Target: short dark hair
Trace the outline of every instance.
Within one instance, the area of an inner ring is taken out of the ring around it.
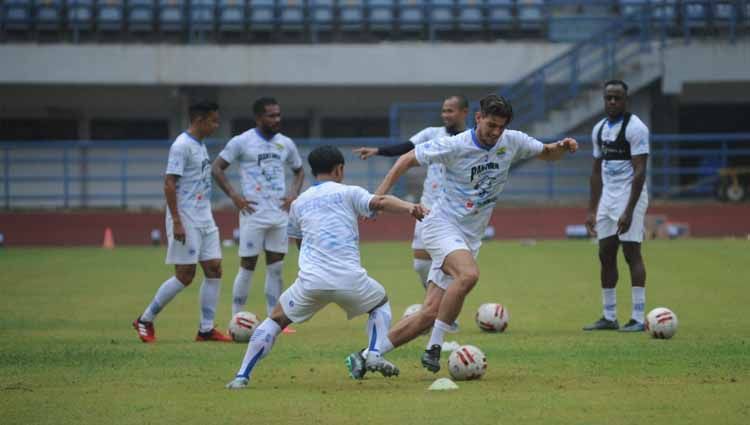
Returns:
[[[190,122],[193,122],[201,118],[205,118],[209,113],[214,112],[219,110],[219,107],[217,103],[203,100],[192,104],[189,107],[188,113]]]
[[[459,108],[462,109],[468,109],[469,107],[469,102],[467,98],[463,95],[458,94],[460,95],[453,95],[449,96],[444,100],[456,99]]]
[[[313,149],[308,156],[308,160],[313,176],[316,176],[322,173],[331,173],[337,165],[345,163],[344,157],[340,150],[334,146],[330,145],[322,145]]]
[[[508,123],[513,119],[513,110],[510,102],[501,96],[493,94],[489,94],[480,100],[480,111],[483,116],[496,116],[506,118]]]
[[[617,85],[621,86],[624,90],[627,95],[628,91],[628,86],[624,81],[616,79],[611,79],[613,80],[609,80],[604,83],[604,89],[606,90],[607,87],[611,85]]]
[[[261,97],[256,100],[253,104],[253,112],[256,117],[261,116],[266,112],[266,106],[273,105],[279,105],[275,98],[271,97]]]

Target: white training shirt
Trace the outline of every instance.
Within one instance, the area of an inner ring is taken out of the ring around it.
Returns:
[[[290,210],[288,229],[288,237],[302,240],[299,258],[299,280],[307,289],[346,289],[367,276],[360,262],[358,223],[358,216],[372,216],[369,205],[374,195],[362,188],[329,181],[311,186],[294,201]]]
[[[184,224],[199,227],[215,227],[211,209],[211,167],[208,153],[205,144],[191,136],[187,132],[183,132],[175,140],[171,146],[169,153],[166,174],[181,176],[177,181],[177,201],[178,211]],[[171,220],[171,211],[167,208],[167,219]]]
[[[251,215],[256,220],[269,224],[277,224],[286,220],[286,213],[281,209],[282,198],[286,196],[286,189],[285,166],[295,170],[302,167],[302,161],[295,145],[291,139],[279,133],[275,134],[270,140],[266,140],[257,129],[251,129],[232,138],[218,156],[230,164],[238,161],[240,169],[242,194],[247,200],[254,201],[258,205],[252,205],[256,212]]]
[[[603,189],[601,201],[608,205],[628,201],[631,189],[633,176],[633,169],[631,160],[602,160],[602,173]],[[630,146],[631,156],[649,154],[649,131],[646,126],[636,115],[632,114],[627,127],[625,137]],[[602,153],[598,145],[598,135],[600,127],[604,126],[601,134],[603,142],[612,142],[616,140],[622,125],[622,119],[611,124],[606,118],[594,126],[592,133],[593,153],[594,158],[602,158]],[[644,184],[644,192],[648,190]]]
[[[471,129],[455,136],[436,139],[416,146],[415,151],[417,161],[424,166],[439,163],[445,166],[443,190],[431,212],[425,219],[442,218],[454,223],[460,228],[471,249],[478,248],[496,202],[507,181],[510,167],[514,162],[541,154],[544,144],[520,131],[505,130],[497,144],[491,148],[482,147],[476,136],[475,130]]]
[[[444,171],[444,166],[440,163],[434,163],[429,166],[427,172],[424,183],[420,203],[430,209],[435,203],[442,189],[442,183]],[[450,136],[445,127],[427,127],[416,134],[408,140],[416,146],[440,137],[448,137]]]

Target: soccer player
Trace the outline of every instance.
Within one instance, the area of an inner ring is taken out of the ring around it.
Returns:
[[[293,141],[280,133],[281,123],[281,108],[274,98],[262,97],[255,101],[253,107],[256,123],[256,127],[232,138],[215,160],[212,169],[213,175],[221,189],[230,197],[239,211],[240,234],[239,253],[241,264],[233,286],[232,314],[242,311],[247,301],[259,253],[264,249],[266,262],[265,291],[267,314],[270,315],[283,288],[282,275],[284,257],[288,250],[287,224],[289,207],[299,194],[304,180],[304,175],[301,158]],[[231,163],[238,163],[240,168],[242,193],[237,193],[224,173]],[[290,168],[294,175],[291,191],[286,193],[285,168]],[[290,328],[284,332],[294,332]]]
[[[590,233],[597,236],[599,243],[600,274],[603,305],[603,317],[582,329],[587,330],[619,330],[625,332],[639,332],[644,330],[645,288],[646,272],[641,250],[644,233],[644,219],[648,204],[648,194],[645,182],[649,149],[649,129],[637,116],[627,111],[628,86],[621,80],[610,80],[604,86],[605,118],[594,126],[592,133],[594,159],[590,181],[590,193],[589,212],[585,223]],[[617,258],[619,245],[622,245],[624,256],[629,267],[632,287],[632,318],[620,329],[616,316],[616,286],[618,279]]]
[[[426,212],[425,208],[388,195],[372,195],[360,187],[341,184],[344,177],[344,157],[336,147],[322,146],[314,149],[307,158],[316,182],[292,204],[289,221],[289,236],[296,240],[300,248],[298,277],[294,283],[285,290],[269,318],[265,319],[253,333],[240,368],[234,380],[226,386],[230,389],[239,389],[247,387],[252,372],[258,361],[268,354],[282,329],[291,323],[301,323],[308,320],[318,311],[330,303],[335,303],[347,313],[349,319],[365,313],[369,314],[367,326],[370,350],[366,359],[357,359],[357,365],[349,365],[353,378],[361,378],[366,370],[377,371],[385,376],[398,376],[398,368],[383,358],[377,350],[390,325],[391,310],[384,287],[369,276],[360,263],[358,221],[359,216],[368,217],[379,211],[410,215],[421,220]]]
[[[407,142],[390,146],[374,147],[361,147],[354,150],[364,160],[375,155],[390,157],[399,156],[413,150],[415,146],[440,137],[453,136],[466,130],[466,119],[469,112],[469,104],[467,98],[461,95],[454,95],[445,99],[442,105],[441,116],[444,126],[440,127],[427,127],[411,137]],[[413,267],[419,277],[423,287],[427,289],[428,277],[432,262],[429,254],[426,250],[422,238],[422,221],[416,221],[412,243],[413,255]],[[443,164],[436,163],[429,166],[424,183],[420,203],[427,208],[431,208],[442,189],[443,172],[444,168]]]
[[[455,136],[436,139],[416,146],[414,150],[400,157],[383,180],[375,194],[387,193],[404,173],[411,167],[439,163],[445,165],[444,189],[423,224],[422,234],[425,246],[433,261],[428,278],[429,283],[422,308],[417,314],[404,318],[391,329],[387,337],[382,339],[379,352],[383,354],[413,339],[432,326],[432,333],[421,360],[424,367],[433,372],[440,370],[440,353],[445,331],[449,332],[462,307],[465,298],[480,278],[476,259],[487,224],[508,178],[509,169],[514,162],[531,157],[547,160],[558,160],[567,152],[576,152],[578,143],[570,137],[552,144],[543,144],[522,132],[506,129],[514,114],[509,102],[494,94],[481,99],[479,112],[475,115],[476,127]],[[363,356],[359,351],[348,357]]]
[[[164,282],[147,308],[132,324],[141,340],[147,344],[156,340],[153,322],[160,311],[179,293],[192,282],[196,271],[196,263],[200,262],[205,276],[200,291],[201,319],[196,341],[215,341],[228,342],[232,339],[214,328],[214,320],[219,294],[222,271],[219,232],[211,212],[211,177],[209,156],[203,139],[210,136],[219,126],[218,104],[208,102],[199,102],[189,107],[190,127],[177,137],[170,149],[166,171],[164,191],[167,205],[166,218],[166,229],[168,240],[166,263],[175,265],[175,275]]]

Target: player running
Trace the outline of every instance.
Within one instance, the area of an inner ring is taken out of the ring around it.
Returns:
[[[305,191],[292,205],[289,220],[289,235],[300,246],[298,278],[281,296],[270,317],[265,319],[253,333],[241,366],[235,378],[226,387],[230,389],[245,388],[258,361],[268,354],[282,328],[292,323],[303,323],[328,304],[333,302],[345,310],[349,319],[364,313],[369,313],[367,328],[370,351],[367,358],[357,358],[355,378],[361,378],[366,370],[377,371],[386,376],[398,375],[398,368],[383,358],[377,350],[390,325],[391,309],[384,287],[369,276],[360,263],[358,221],[359,216],[368,217],[379,211],[411,215],[420,221],[427,212],[424,208],[389,195],[372,195],[360,187],[341,184],[344,177],[344,157],[336,147],[322,146],[313,150],[307,158],[317,182]]]
[[[147,308],[132,324],[141,340],[147,344],[156,340],[153,322],[161,310],[179,293],[192,282],[196,271],[196,263],[200,262],[205,275],[200,291],[201,319],[196,341],[215,341],[228,342],[232,339],[213,328],[220,287],[222,255],[219,240],[219,231],[214,221],[211,209],[211,180],[209,156],[203,139],[212,135],[219,125],[218,105],[210,102],[200,102],[189,107],[190,127],[178,136],[170,148],[166,172],[164,191],[167,204],[166,225],[168,244],[166,263],[175,265],[175,275],[164,282]]]

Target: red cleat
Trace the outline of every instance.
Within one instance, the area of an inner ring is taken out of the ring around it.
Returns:
[[[132,326],[136,331],[141,341],[145,343],[151,343],[156,341],[155,330],[152,322],[147,322],[141,321],[140,316],[132,322]]]
[[[295,329],[291,328],[291,326],[288,326],[282,329],[282,331],[283,334],[293,334],[297,332]]]
[[[222,342],[233,342],[231,337],[222,333],[214,327],[211,331],[205,332],[201,332],[199,331],[194,341],[203,342],[209,341]]]

